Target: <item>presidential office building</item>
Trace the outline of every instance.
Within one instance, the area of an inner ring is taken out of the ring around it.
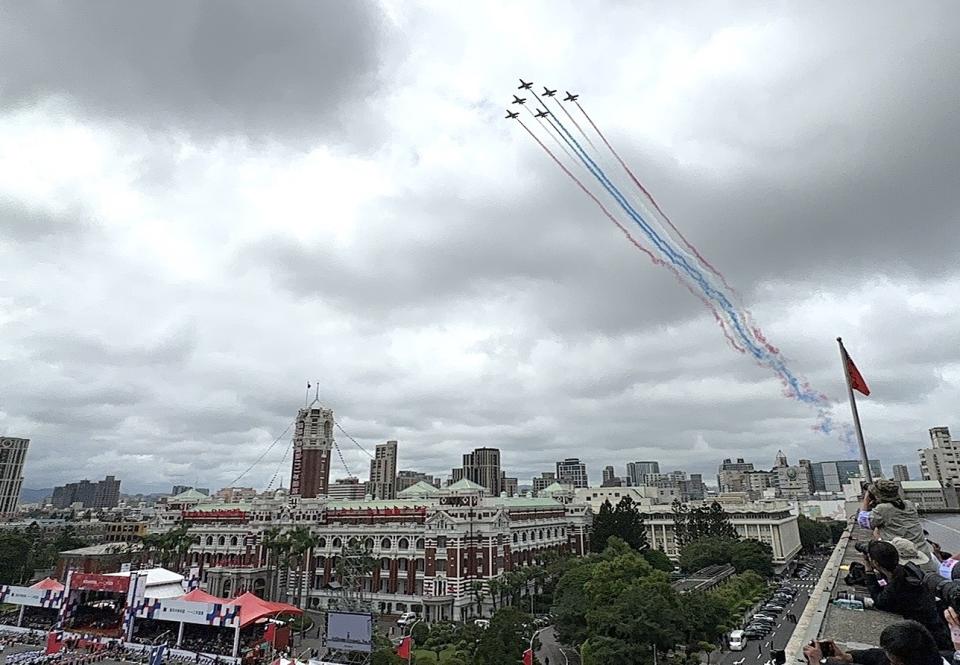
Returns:
[[[330,607],[342,593],[337,564],[345,546],[352,542],[367,550],[375,563],[362,578],[364,597],[381,613],[419,612],[426,621],[446,619],[462,620],[478,615],[477,598],[482,599],[479,614],[489,615],[494,607],[488,584],[507,572],[543,561],[551,553],[584,554],[589,551],[590,508],[588,504],[567,502],[546,496],[526,497],[489,496],[487,489],[464,478],[442,490],[421,481],[398,493],[396,499],[360,500],[333,500],[326,497],[307,498],[287,496],[284,492],[238,504],[203,502],[181,507],[178,515],[164,517],[161,528],[169,528],[179,521],[188,524],[195,539],[185,562],[198,573],[206,592],[226,598],[248,590],[265,597],[272,569],[285,596],[274,600],[288,600],[316,610]],[[264,544],[264,534],[270,528],[290,529],[306,526],[317,539],[303,570],[275,566]]]

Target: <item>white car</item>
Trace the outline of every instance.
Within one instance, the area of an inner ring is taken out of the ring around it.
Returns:
[[[486,619],[476,619],[473,624],[482,629],[486,629],[489,628],[490,622]]]
[[[413,612],[405,612],[397,619],[397,625],[401,627],[405,627],[411,625],[417,621],[417,615]]]
[[[735,630],[730,632],[728,643],[729,641],[729,647],[731,651],[742,651],[745,647],[747,641],[743,630]]]

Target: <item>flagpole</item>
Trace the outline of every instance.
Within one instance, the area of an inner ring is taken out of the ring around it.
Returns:
[[[839,347],[848,392],[848,396],[858,441],[861,460],[864,470],[865,479],[868,484],[873,482],[872,474],[866,449],[861,425],[849,371],[849,357],[846,352],[842,342],[842,338],[838,336],[837,340]]]

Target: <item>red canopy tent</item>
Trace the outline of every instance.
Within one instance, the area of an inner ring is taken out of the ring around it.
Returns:
[[[58,581],[52,578],[48,577],[29,587],[35,589],[42,590],[63,591],[65,587]]]
[[[178,598],[178,600],[207,603],[216,603],[227,604],[231,602],[229,599],[220,598],[207,593],[199,589],[193,589],[192,591]]]
[[[303,614],[303,610],[289,604],[266,601],[249,592],[247,592],[229,602],[240,607],[240,626],[244,627],[260,619],[283,614]]]

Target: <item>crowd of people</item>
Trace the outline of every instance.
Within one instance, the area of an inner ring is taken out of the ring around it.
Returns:
[[[960,665],[960,565],[960,555],[944,551],[939,544],[929,540],[915,505],[901,496],[899,483],[891,480],[880,480],[867,487],[855,521],[859,526],[870,531],[872,538],[866,543],[856,543],[863,558],[862,564],[852,564],[848,582],[864,586],[876,609],[899,615],[903,620],[888,625],[881,633],[879,648],[844,651],[832,640],[813,641],[802,650],[809,665]]]

